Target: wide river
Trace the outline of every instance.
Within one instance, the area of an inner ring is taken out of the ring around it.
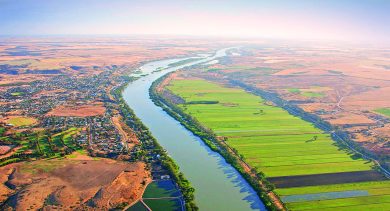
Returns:
[[[265,210],[265,207],[252,188],[232,166],[226,163],[224,159],[219,154],[212,151],[196,136],[195,136],[178,122],[153,103],[150,98],[148,91],[153,81],[167,73],[177,70],[184,67],[210,61],[215,61],[215,58],[221,57],[226,55],[226,49],[218,50],[214,56],[203,55],[203,59],[183,65],[174,67],[169,67],[168,65],[184,59],[173,59],[150,62],[140,67],[140,71],[144,74],[149,74],[133,82],[128,85],[123,94],[125,100],[135,113],[150,130],[153,135],[160,144],[177,163],[187,179],[190,181],[195,190],[196,203],[202,211],[222,211]],[[157,69],[161,70],[161,68],[165,68],[162,71],[156,72]]]

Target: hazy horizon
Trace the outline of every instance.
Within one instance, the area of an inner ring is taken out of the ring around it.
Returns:
[[[0,0],[0,24],[2,28],[0,35],[13,36],[56,35],[171,35],[179,36],[254,38],[326,40],[376,43],[390,43],[390,30],[387,25],[390,19],[390,1],[378,0],[367,0],[353,1],[349,0],[309,1],[302,0],[292,1],[281,0],[273,1],[232,0],[222,1],[183,1],[173,0],[161,2],[145,1],[132,1],[84,0],[80,1],[72,0],[45,1],[39,0]]]

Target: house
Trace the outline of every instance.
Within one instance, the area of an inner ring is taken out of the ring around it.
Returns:
[[[161,175],[160,179],[162,180],[166,179],[170,179],[170,176],[168,175]]]

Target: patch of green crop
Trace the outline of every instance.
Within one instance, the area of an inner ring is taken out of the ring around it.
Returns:
[[[302,95],[307,97],[314,98],[320,98],[325,96],[325,94],[320,92],[303,92]]]
[[[163,180],[161,181],[155,181],[149,184],[146,189],[143,195],[143,198],[152,198],[171,197],[175,197],[180,196],[180,192],[179,191],[176,187],[172,181],[168,180]]]
[[[279,195],[284,196],[289,195],[304,194],[314,193],[333,192],[338,191],[361,190],[367,190],[371,194],[375,193],[375,190],[381,190],[386,189],[387,194],[388,193],[390,192],[390,180],[386,180],[384,181],[372,181],[368,182],[350,183],[341,184],[325,185],[316,186],[298,187],[290,188],[276,189],[276,191]]]
[[[287,90],[290,92],[293,93],[301,93],[300,89],[296,88],[291,88]]]
[[[338,210],[339,207],[354,207],[358,208],[364,205],[381,204],[383,205],[378,205],[384,209],[381,210],[387,210],[384,208],[388,207],[388,203],[390,203],[390,195],[379,195],[377,196],[367,196],[348,198],[329,200],[324,200],[305,202],[287,203],[287,207],[292,210],[308,210],[313,209],[318,210],[329,209]],[[352,210],[356,210],[357,209],[353,209],[349,208]]]
[[[181,210],[180,201],[177,199],[144,199],[146,200],[142,200],[154,211],[159,211],[176,210]]]
[[[390,108],[382,108],[374,110],[379,113],[388,117],[390,117]]]
[[[11,95],[14,96],[20,96],[24,94],[21,92],[12,92]]]

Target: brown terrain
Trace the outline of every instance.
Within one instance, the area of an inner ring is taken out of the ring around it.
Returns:
[[[98,210],[114,208],[123,203],[130,204],[140,198],[145,186],[150,180],[150,173],[145,170],[145,164],[140,162],[136,163],[128,163],[101,158],[95,159],[85,155],[80,155],[77,152],[64,159],[43,160],[9,165],[0,168],[1,181],[0,190],[2,194],[0,201],[4,202],[8,196],[12,196],[4,204],[2,211],[11,208],[18,210],[34,210],[38,209],[49,210],[57,209],[92,210]]]
[[[12,147],[10,146],[0,146],[0,155],[2,155],[6,154],[11,151]]]
[[[104,114],[106,109],[103,105],[79,105],[75,106],[59,106],[54,109],[46,114],[46,115],[51,116],[61,116],[65,117],[69,116],[78,117],[99,116]]]

